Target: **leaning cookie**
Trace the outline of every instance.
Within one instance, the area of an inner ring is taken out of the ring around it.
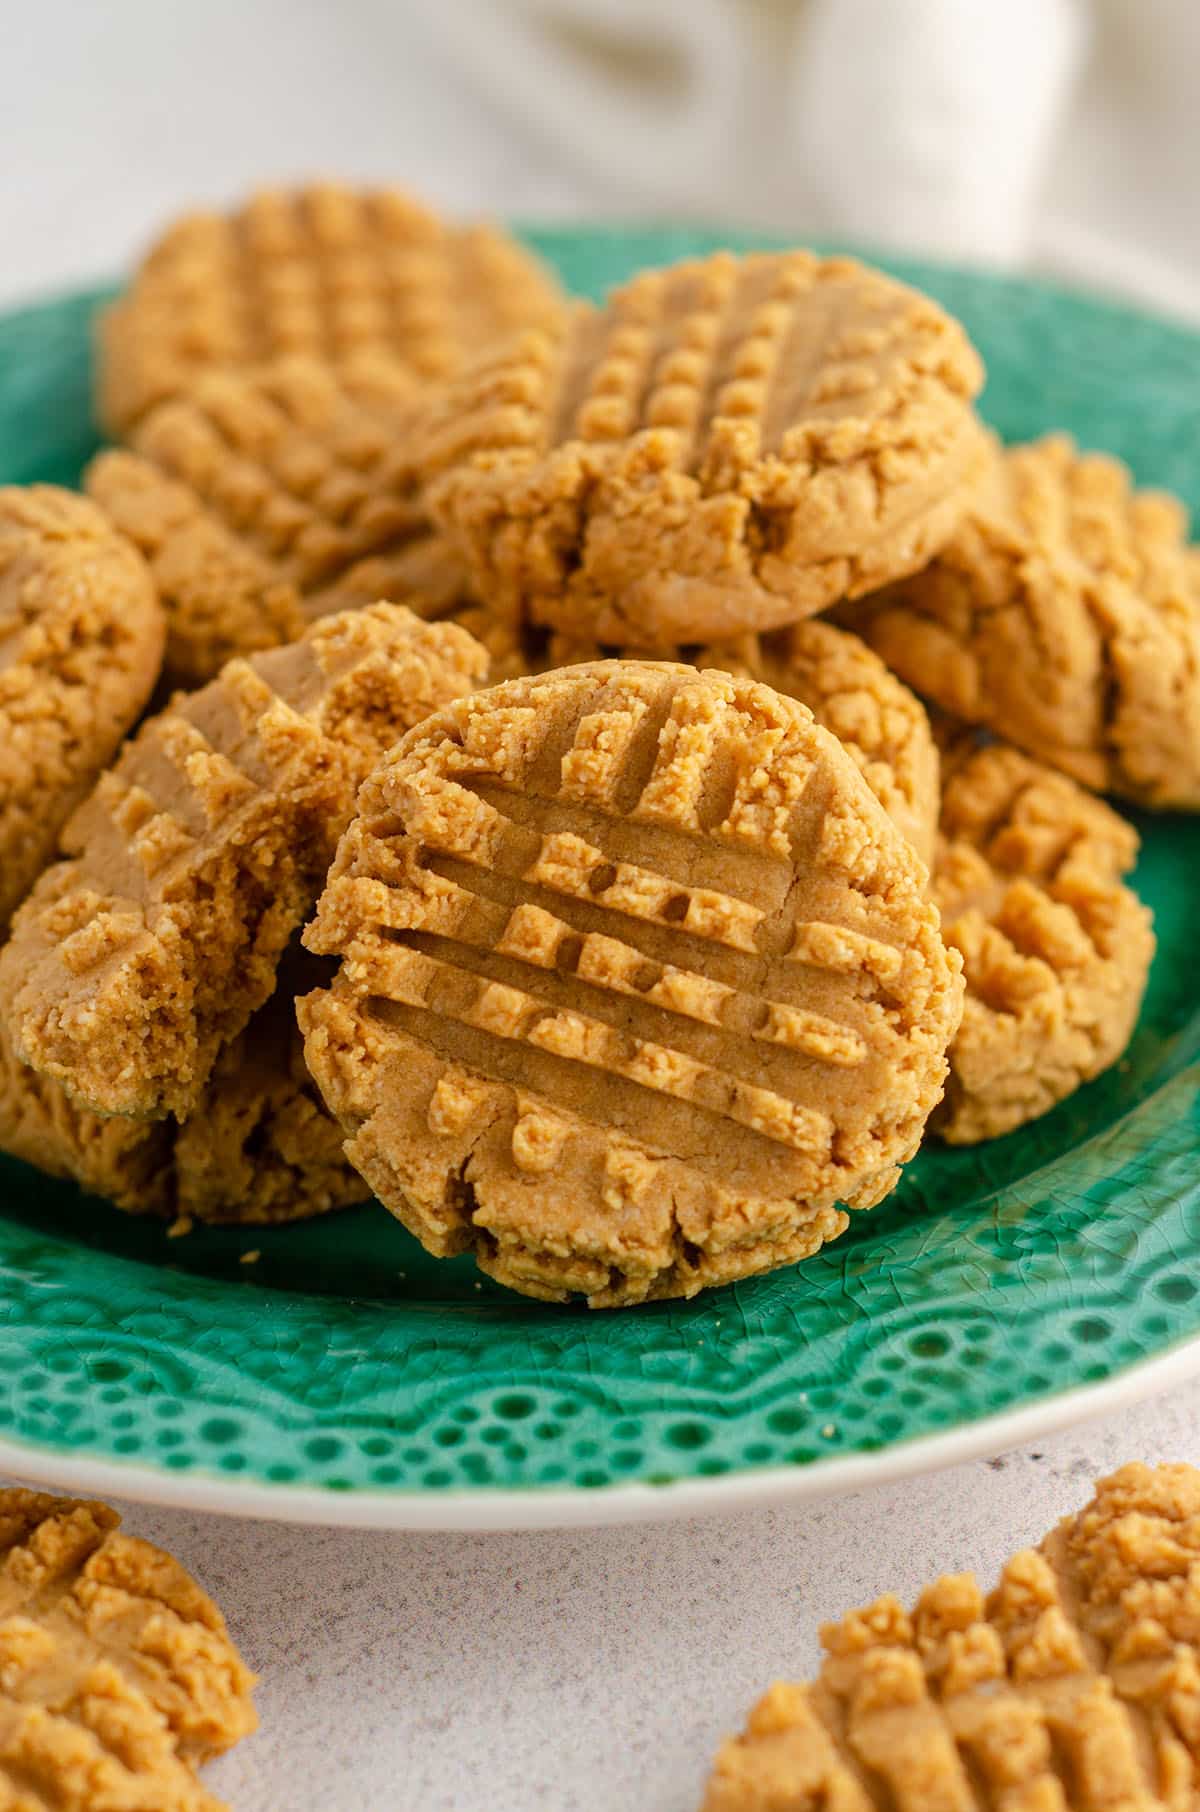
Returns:
[[[128,448],[104,451],[87,468],[86,489],[146,557],[168,616],[166,671],[173,682],[197,686],[213,677],[228,659],[295,640],[322,613],[385,597],[404,602],[425,618],[439,617],[458,604],[464,587],[463,568],[431,526],[421,500],[404,413],[368,407],[327,367],[313,359],[294,357],[265,370],[208,373],[150,413],[131,434]]]
[[[0,488],[0,826],[0,932],[52,854],[63,823],[91,787],[146,704],[158,677],[164,646],[164,620],[146,564],[93,503],[54,486]]]
[[[1200,1764],[1200,1731],[1193,1713],[1200,1660],[1200,1474],[1189,1466],[1129,1464],[1098,1485],[1092,1503],[1060,1523],[1037,1548],[1017,1552],[986,1599],[971,1574],[944,1576],[925,1588],[911,1614],[891,1594],[821,1630],[825,1658],[815,1682],[775,1685],[753,1710],[744,1733],[726,1743],[717,1756],[702,1812],[870,1812],[881,1806],[918,1812],[985,1807],[1025,1812],[1105,1812],[1116,1807],[1167,1812],[1192,1805]]]
[[[1074,782],[1002,744],[966,752],[949,752],[932,892],[942,914],[942,935],[963,957],[966,998],[961,1026],[950,1051],[950,1078],[931,1127],[950,1143],[970,1143],[1004,1134],[1042,1114],[1114,1063],[1124,1053],[1137,1019],[1155,946],[1150,912],[1122,879],[1137,859],[1138,839],[1132,826]]]
[[[202,212],[179,219],[151,247],[125,295],[102,314],[97,339],[97,407],[106,429],[122,436],[155,405],[186,390],[206,372],[237,370],[299,352],[324,361],[365,397],[445,379],[489,341],[558,311],[561,293],[546,267],[498,227],[446,223],[397,189],[357,191],[325,182],[289,191],[263,191],[229,214]]]
[[[983,725],[1086,785],[1151,806],[1200,809],[1200,552],[1186,545],[1187,517],[1177,500],[1161,493],[1134,491],[1127,471],[1116,459],[1077,453],[1069,438],[1058,436],[996,453],[957,531],[926,570],[838,613],[914,689],[965,722]]]
[[[401,732],[482,679],[487,657],[465,632],[452,625],[425,625],[402,607],[382,604],[319,621],[299,643],[226,665],[219,678],[148,722],[64,829],[65,859],[44,873],[17,916],[0,961],[0,1004],[18,1057],[64,1086],[78,1105],[96,1113],[187,1120],[222,1050],[273,992],[281,952],[312,906],[362,780]]]
[[[793,252],[737,258],[728,253],[640,275],[597,310],[582,306],[486,355],[435,402],[425,425],[423,458],[432,512],[468,563],[475,590],[502,610],[586,639],[660,649],[779,626],[922,567],[952,533],[984,442],[970,404],[982,381],[981,365],[960,327],[926,298],[855,262]]]
[[[16,1812],[219,1812],[222,1807],[198,1785],[193,1768],[254,1730],[257,1721],[250,1695],[254,1682],[228,1635],[222,1614],[182,1566],[162,1550],[118,1533],[119,1516],[103,1504],[0,1489],[0,1803]]]
[[[295,1014],[295,996],[323,981],[325,965],[302,951],[287,952],[274,994],[236,1038],[222,1048],[185,1124],[99,1116],[77,1107],[61,1085],[18,1061],[0,1018],[0,1150],[55,1176],[67,1178],[129,1212],[219,1224],[276,1224],[306,1219],[366,1200],[369,1190],[343,1155],[341,1129],[328,1113],[306,1069]]]
[[[460,699],[410,733],[367,782],[305,942],[342,962],[333,986],[298,1003],[309,1067],[348,1136],[347,1154],[382,1200],[436,1256],[471,1250],[481,1268],[511,1288],[556,1301],[578,1292],[600,1307],[684,1294],[806,1257],[892,1189],[940,1095],[962,1000],[957,958],[942,945],[922,863],[883,812],[848,755],[800,706],[747,679],[668,664],[609,662],[554,671]]]

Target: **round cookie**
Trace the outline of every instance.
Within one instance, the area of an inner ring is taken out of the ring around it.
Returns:
[[[436,1256],[472,1250],[481,1268],[512,1288],[556,1301],[581,1292],[597,1307],[684,1294],[807,1256],[893,1187],[940,1095],[962,998],[957,959],[943,948],[920,861],[881,810],[849,757],[802,707],[749,680],[667,664],[612,662],[548,672],[458,700],[407,736],[366,782],[305,943],[342,960],[334,986],[297,1003],[309,1068],[348,1135],[347,1154],[384,1202]]]
[[[809,1685],[776,1684],[752,1711],[745,1731],[718,1753],[702,1812],[790,1812],[817,1807],[862,1812],[881,1806],[910,1809],[994,1807],[1043,1812],[1096,1812],[1118,1806],[1156,1812],[1188,1804],[1200,1765],[1200,1739],[1191,1710],[1198,1664],[1200,1473],[1186,1464],[1147,1468],[1135,1462],[1099,1483],[1091,1503],[1007,1563],[996,1588],[985,1598],[971,1573],[941,1577],[923,1590],[911,1614],[890,1594],[820,1631],[825,1655],[818,1678]]]
[[[298,643],[228,664],[217,679],[147,722],[68,823],[61,843],[67,857],[43,874],[14,920],[9,943],[0,955],[0,1004],[18,1057],[65,1087],[77,1104],[99,1114],[188,1118],[222,1048],[237,1036],[273,991],[280,956],[315,899],[363,778],[402,732],[484,676],[484,651],[457,626],[424,624],[400,606],[380,604],[321,620]]]
[[[236,370],[298,352],[322,359],[369,398],[380,384],[416,387],[445,379],[487,342],[555,312],[562,302],[553,276],[533,255],[496,227],[445,223],[398,189],[356,191],[330,183],[259,192],[232,213],[200,212],[176,221],[148,252],[125,295],[101,316],[97,347],[97,408],[106,429],[120,437],[154,405],[189,388],[207,370]]]
[[[92,502],[52,486],[0,487],[0,932],[51,856],[62,825],[113,756],[125,733],[143,710],[158,677],[164,645],[164,619],[145,563]]]
[[[298,356],[265,371],[203,374],[186,393],[155,408],[131,434],[130,449],[105,450],[87,468],[85,487],[148,560],[168,616],[167,671],[174,682],[197,686],[213,677],[228,659],[294,640],[320,614],[383,597],[404,601],[425,618],[441,617],[463,596],[463,568],[432,530],[420,498],[403,414],[372,408],[353,397],[331,369]]]
[[[981,365],[961,329],[929,300],[850,260],[794,252],[737,258],[727,253],[640,275],[597,310],[583,306],[492,350],[430,406],[422,444],[430,508],[467,562],[476,591],[501,609],[597,642],[664,648],[776,627],[922,567],[954,528],[983,443],[970,403],[982,380]]]
[[[1045,768],[1011,747],[994,744],[963,755],[948,754],[932,892],[941,912],[943,937],[963,958],[966,995],[962,1023],[950,1051],[950,1079],[930,1127],[951,1143],[972,1143],[1003,1134],[1039,1116],[1115,1062],[1126,1048],[1138,1015],[1154,950],[1151,915],[1121,878],[1134,865],[1139,841],[1132,826],[1065,776]]]
[[[274,1224],[305,1219],[366,1200],[370,1191],[344,1157],[340,1129],[328,1113],[306,1069],[295,1014],[295,994],[321,982],[325,965],[300,951],[288,951],[273,996],[253,1016],[244,1031],[220,1050],[213,1071],[184,1124],[94,1115],[76,1106],[61,1085],[19,1062],[0,1019],[0,1150],[109,1200],[126,1211],[223,1224]]]
[[[995,453],[958,529],[926,570],[838,612],[840,620],[863,636],[909,685],[961,720],[987,728],[1088,786],[1155,807],[1200,808],[1200,553],[1186,544],[1187,518],[1178,501],[1162,493],[1132,490],[1128,471],[1114,458],[1078,454],[1068,437],[1057,436]]]
[[[230,1639],[219,1609],[178,1562],[152,1545],[119,1533],[119,1515],[104,1505],[11,1488],[0,1491],[0,1803],[19,1812],[63,1812],[102,1807],[112,1812],[221,1812],[221,1806],[197,1784],[193,1768],[254,1730],[258,1723],[250,1695],[255,1682]]]

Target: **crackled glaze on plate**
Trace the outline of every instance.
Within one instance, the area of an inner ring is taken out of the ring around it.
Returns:
[[[1200,988],[1189,899],[1200,870],[1200,822],[1138,817],[1146,845],[1135,882],[1156,911],[1160,946],[1140,1027],[1124,1063],[1034,1126],[982,1149],[923,1152],[895,1196],[832,1247],[796,1268],[681,1303],[603,1315],[524,1302],[479,1279],[470,1261],[433,1262],[377,1207],[288,1229],[202,1230],[181,1241],[0,1158],[0,1464],[62,1484],[314,1520],[487,1526],[597,1520],[849,1486],[1022,1438],[1199,1366],[1200,1278]],[[984,413],[1010,439],[1060,426],[1129,460],[1142,483],[1165,483],[1200,505],[1200,337],[1130,311],[1025,282],[888,261],[960,314],[990,366]],[[73,480],[96,442],[87,417],[87,331],[98,297],[88,294],[0,319],[0,481]],[[595,294],[636,267],[745,238],[650,229],[531,234],[573,287]]]

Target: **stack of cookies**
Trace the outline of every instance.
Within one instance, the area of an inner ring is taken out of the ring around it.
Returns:
[[[497,230],[446,225],[401,195],[318,187],[183,221],[162,238],[99,328],[97,401],[113,445],[91,462],[81,498],[44,487],[0,492],[0,760],[7,762],[0,888],[0,1144],[131,1209],[218,1220],[280,1220],[376,1195],[437,1256],[471,1251],[483,1270],[526,1295],[612,1306],[694,1291],[807,1256],[889,1192],[927,1133],[964,1144],[1011,1132],[1117,1061],[1133,1032],[1154,946],[1149,914],[1128,885],[1138,837],[1100,793],[1159,809],[1200,806],[1200,563],[1181,507],[1060,437],[1004,450],[974,413],[984,371],[962,328],[930,300],[847,258],[723,254],[639,275],[599,307],[567,301],[530,254]]]

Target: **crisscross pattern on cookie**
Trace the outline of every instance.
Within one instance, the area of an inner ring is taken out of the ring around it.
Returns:
[[[1133,827],[1070,780],[1004,745],[994,744],[951,760],[942,800],[941,837],[932,879],[946,940],[962,953],[967,994],[961,1027],[951,1051],[951,1076],[934,1124],[945,1138],[964,1143],[998,1135],[1037,1116],[1114,1062],[1126,1048],[1142,1000],[1154,947],[1150,914],[1121,878],[1134,864],[1139,843]]]
[[[0,1803],[23,1812],[87,1812],[101,1804],[118,1812],[218,1812],[217,1803],[197,1785],[190,1766],[231,1745],[256,1726],[250,1693],[254,1680],[237,1654],[215,1605],[175,1560],[147,1544],[119,1534],[117,1514],[104,1506],[11,1489],[0,1493]]]
[[[1200,1770],[1197,1567],[1200,1545],[1200,1477],[1192,1468],[1130,1465],[1099,1485],[1093,1504],[1050,1534],[1039,1550],[1016,1554],[986,1601],[971,1574],[941,1578],[925,1590],[911,1615],[890,1595],[821,1632],[827,1659],[812,1686],[776,1685],[752,1711],[745,1734],[720,1751],[705,1801],[705,1812],[770,1812],[776,1807],[901,1812],[995,1812],[999,1808],[1100,1812],[1118,1806],[1158,1812],[1192,1803]]]
[[[785,623],[915,566],[947,536],[959,509],[955,491],[978,455],[978,433],[969,406],[982,372],[962,332],[934,304],[858,264],[797,253],[736,258],[729,253],[638,276],[599,311],[582,309],[489,354],[432,409],[424,440],[432,509],[469,559],[483,595],[522,605],[538,621],[603,640],[661,646]]]
[[[299,357],[258,372],[209,373],[186,393],[156,408],[132,434],[130,450],[104,451],[88,468],[86,488],[149,560],[168,615],[170,672],[193,683],[210,678],[228,658],[297,638],[314,614],[383,597],[412,602],[419,615],[437,616],[462,592],[459,570],[433,536],[421,504],[403,418],[356,402],[332,370]]]
[[[300,643],[226,666],[216,682],[177,701],[145,726],[73,818],[63,839],[69,857],[44,874],[18,918],[0,962],[0,999],[19,1056],[64,1085],[80,1104],[100,1113],[187,1117],[222,1045],[238,1034],[272,991],[279,955],[311,905],[363,777],[400,732],[483,677],[483,651],[455,626],[423,624],[399,606],[381,605],[323,620]]]
[[[145,563],[91,502],[53,486],[0,488],[0,931],[49,858],[63,823],[94,782],[145,705],[157,679],[164,641],[163,617]]]
[[[1087,785],[1157,806],[1200,805],[1200,566],[1186,542],[1187,517],[1176,498],[1133,489],[1125,466],[1102,455],[1081,455],[1064,435],[994,453],[986,480],[974,495],[957,531],[927,570],[845,610],[844,617],[910,685],[959,718],[986,726]]]
[[[557,309],[559,292],[548,270],[504,232],[485,226],[452,227],[397,190],[357,192],[325,183],[290,192],[261,192],[233,215],[197,214],[178,221],[149,252],[128,293],[103,319],[100,338],[100,407],[108,426],[122,432],[162,398],[176,394],[209,368],[239,368],[299,352],[331,363],[370,395],[381,384],[442,380],[482,346]]]
[[[383,1199],[436,1252],[472,1246],[485,1269],[531,1292],[618,1301],[682,1290],[802,1255],[845,1224],[837,1203],[868,1206],[891,1187],[941,1086],[944,1046],[958,1012],[957,983],[921,894],[919,867],[834,743],[796,706],[745,679],[630,661],[567,669],[468,698],[414,735],[365,787],[307,942],[344,960],[333,990],[300,1004],[310,1067],[352,1137],[348,1152]]]

